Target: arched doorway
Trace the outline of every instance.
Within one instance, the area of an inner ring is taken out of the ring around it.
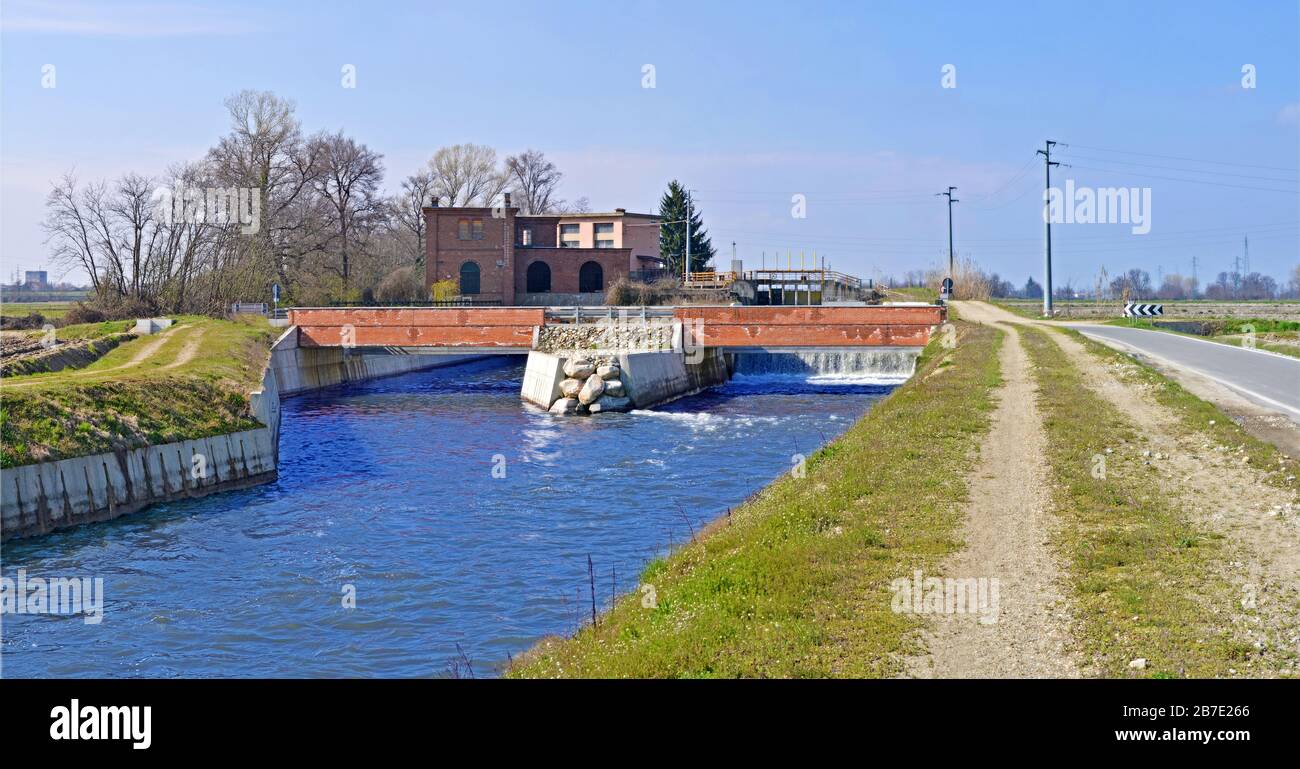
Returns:
[[[539,260],[529,265],[526,272],[526,292],[531,293],[542,293],[551,291],[551,271],[548,264]]]
[[[460,272],[460,293],[463,295],[472,295],[480,293],[480,268],[475,262],[467,261],[461,265]]]
[[[581,266],[579,274],[579,291],[583,293],[595,292],[599,292],[603,290],[603,269],[599,263],[592,261],[588,261]]]

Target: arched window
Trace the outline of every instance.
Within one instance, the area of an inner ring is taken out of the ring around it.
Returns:
[[[531,293],[549,292],[551,288],[551,271],[548,264],[541,260],[531,263],[528,267],[526,273],[526,292]]]
[[[480,267],[474,262],[468,261],[463,263],[460,269],[460,293],[464,295],[480,294]]]
[[[603,290],[603,269],[599,263],[592,261],[588,261],[581,266],[579,273],[579,291],[584,293],[595,292],[599,292]]]

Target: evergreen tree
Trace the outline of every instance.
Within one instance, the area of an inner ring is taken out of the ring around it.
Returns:
[[[669,270],[676,275],[682,275],[685,252],[686,216],[689,193],[678,181],[673,180],[660,201],[659,212],[662,222],[660,228],[660,254]],[[699,208],[691,200],[690,236],[690,255],[691,259],[690,270],[694,272],[711,271],[715,251],[703,226]]]

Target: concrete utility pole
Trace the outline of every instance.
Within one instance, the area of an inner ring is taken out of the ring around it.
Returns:
[[[959,201],[952,197],[952,193],[957,188],[953,186],[949,186],[947,192],[936,193],[936,196],[947,196],[948,218],[949,254],[948,278],[954,278],[954,261],[953,238],[952,204]]]
[[[691,202],[690,190],[686,190],[686,206],[685,229],[686,236],[685,249],[684,272],[684,284],[689,281],[690,265],[690,250]]]
[[[1051,187],[1050,172],[1051,167],[1060,164],[1050,160],[1051,148],[1058,143],[1048,140],[1045,144],[1045,149],[1035,151],[1045,157],[1046,184],[1045,195],[1046,245],[1045,252],[1044,295],[1043,310],[1045,316],[1051,317],[1053,312],[1052,301],[1051,229],[1050,202],[1050,191]]]
[[[1198,260],[1196,255],[1191,256],[1192,277],[1191,294],[1190,298],[1195,300],[1198,284],[1197,272],[1198,264]]]

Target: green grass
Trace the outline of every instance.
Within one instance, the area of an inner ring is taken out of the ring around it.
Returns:
[[[1037,304],[1018,303],[995,299],[991,299],[990,304],[1022,317],[1033,319],[1039,319],[1043,317],[1041,310],[1042,304],[1040,300]]]
[[[155,343],[159,337],[147,336],[120,345],[86,368],[4,378],[0,395],[0,466],[10,467],[42,461],[195,438],[257,427],[249,412],[247,393],[258,385],[276,331],[262,318],[242,318],[236,322],[187,315],[163,337],[165,341],[146,361],[128,368],[116,368],[134,359],[144,346]],[[192,360],[172,368],[166,368],[201,331],[201,341]]]
[[[1067,563],[1068,581],[1079,622],[1081,651],[1102,676],[1209,677],[1225,675],[1246,653],[1222,619],[1234,598],[1226,581],[1215,577],[1213,564],[1223,557],[1221,537],[1196,526],[1160,488],[1158,474],[1144,459],[1135,429],[1110,403],[1090,390],[1049,332],[1025,327],[1021,335],[1040,386],[1039,402],[1048,435],[1048,452],[1054,507],[1062,523],[1060,549]],[[1137,657],[1149,660],[1145,671],[1130,670],[1128,663]],[[1104,477],[1096,477],[1099,458],[1104,458]]]
[[[890,581],[930,567],[961,546],[958,536],[967,477],[994,406],[989,395],[999,382],[997,351],[1002,335],[995,328],[958,323],[958,345],[949,352],[937,339],[928,346],[913,378],[880,403],[846,433],[809,457],[804,479],[785,474],[690,543],[651,563],[640,577],[640,586],[653,585],[658,606],[645,609],[641,591],[624,596],[593,626],[586,626],[571,638],[546,640],[515,662],[509,674],[518,677],[764,677],[889,676],[901,672],[901,656],[917,651],[914,631],[921,625],[916,616],[891,612]]]
[[[9,316],[24,317],[33,313],[39,313],[48,320],[62,318],[76,303],[71,301],[59,301],[55,302],[5,302],[0,305],[0,315]]]
[[[890,288],[886,290],[887,301],[916,301],[932,303],[938,299],[938,292],[928,287],[900,287],[898,288]]]

